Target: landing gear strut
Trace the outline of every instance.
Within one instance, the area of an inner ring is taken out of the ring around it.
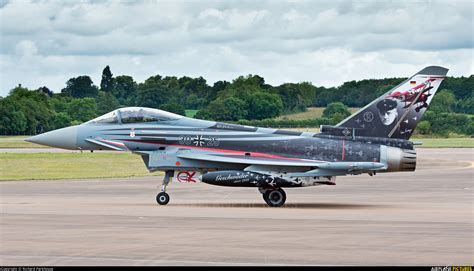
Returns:
[[[166,171],[163,181],[161,192],[157,194],[156,199],[157,203],[161,205],[165,205],[169,203],[170,197],[166,192],[166,188],[167,186],[170,182],[173,177],[174,173],[174,171],[170,170],[171,171]]]
[[[263,198],[267,204],[271,207],[280,207],[285,204],[286,198],[286,194],[283,189],[279,188],[273,189],[269,189],[259,188],[259,190],[262,194]]]

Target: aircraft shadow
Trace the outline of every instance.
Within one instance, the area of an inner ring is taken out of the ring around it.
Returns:
[[[383,206],[379,205],[357,204],[328,203],[286,203],[285,205],[278,208],[311,209],[362,209],[379,208]],[[188,207],[200,207],[223,208],[273,208],[264,203],[197,203],[195,204],[173,204],[173,206]]]

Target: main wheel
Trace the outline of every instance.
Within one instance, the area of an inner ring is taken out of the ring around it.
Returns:
[[[263,198],[267,204],[271,207],[278,207],[283,206],[286,200],[286,193],[280,188],[277,189],[273,190],[269,190],[264,193],[263,194]]]
[[[168,194],[165,192],[161,192],[157,194],[156,199],[157,203],[161,205],[165,205],[169,202],[170,198]]]

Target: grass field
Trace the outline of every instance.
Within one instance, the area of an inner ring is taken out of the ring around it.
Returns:
[[[25,139],[31,136],[0,136],[0,148],[46,148],[46,146],[43,146],[24,141],[24,139]]]
[[[147,176],[151,175],[146,168],[140,156],[128,153],[116,153],[84,152],[82,153],[0,153],[0,181],[9,180],[20,180],[71,179],[94,178],[124,177],[139,176]]]
[[[317,118],[322,116],[325,108],[323,107],[310,107],[304,112],[295,113],[291,114],[283,115],[275,119],[280,120],[303,120]],[[349,111],[352,113],[356,112],[360,108],[349,108]]]
[[[421,146],[417,146],[417,148],[474,148],[474,138],[411,138],[410,140],[414,142],[421,142],[422,144]]]

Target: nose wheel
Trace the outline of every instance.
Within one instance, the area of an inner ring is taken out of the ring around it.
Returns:
[[[157,194],[156,199],[157,203],[161,205],[165,205],[169,202],[170,198],[168,194],[165,192],[161,192]]]
[[[261,189],[262,188],[259,189],[262,194],[264,201],[271,207],[279,207],[283,206],[286,200],[286,194],[283,189],[279,188],[275,189]]]
[[[174,173],[174,171],[166,171],[163,181],[161,192],[157,194],[156,199],[157,203],[160,205],[165,205],[169,203],[170,197],[166,192],[166,188],[167,186],[170,182],[173,177]]]

